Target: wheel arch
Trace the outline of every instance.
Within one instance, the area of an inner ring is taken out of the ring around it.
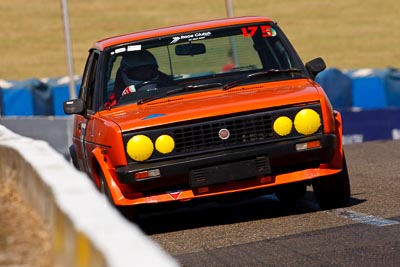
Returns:
[[[332,159],[328,164],[330,168],[338,169],[342,169],[343,167],[344,150],[343,148],[342,127],[342,120],[341,115],[338,111],[334,111],[333,113],[335,126],[335,132],[336,140],[335,151]]]
[[[92,163],[91,161],[92,167],[92,175],[93,179],[96,184],[97,188],[100,188],[100,178],[102,173],[104,181],[109,190],[113,200],[116,204],[120,199],[124,198],[122,192],[117,183],[115,168],[109,163],[111,162],[106,152],[99,148],[95,148],[92,152],[93,156]]]

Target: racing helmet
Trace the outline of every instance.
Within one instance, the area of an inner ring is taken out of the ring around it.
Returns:
[[[121,75],[123,80],[126,85],[134,85],[139,83],[143,81],[154,80],[158,75],[158,65],[156,60],[153,54],[146,50],[142,50],[138,51],[135,51],[127,53],[122,58],[120,67],[121,71]]]

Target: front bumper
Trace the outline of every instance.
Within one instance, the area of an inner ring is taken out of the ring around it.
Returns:
[[[195,188],[226,183],[233,181],[249,179],[259,177],[273,176],[312,168],[318,168],[320,164],[330,162],[335,152],[336,142],[336,136],[333,134],[326,134],[289,140],[237,149],[229,150],[197,156],[181,158],[172,160],[149,163],[137,163],[117,168],[116,171],[118,182],[122,184],[128,185],[136,191],[148,194],[155,194],[163,192]],[[308,150],[300,151],[296,150],[296,144],[308,142],[317,140],[320,142],[320,146]],[[145,179],[135,179],[136,173],[155,169],[159,170],[159,176]]]

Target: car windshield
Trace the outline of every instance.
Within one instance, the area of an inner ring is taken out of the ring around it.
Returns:
[[[283,79],[305,77],[306,73],[303,65],[286,38],[275,23],[264,23],[220,28],[175,34],[117,46],[106,50],[105,87],[102,97],[105,108],[109,108],[115,105],[131,103],[144,103],[150,100],[165,97],[175,93],[180,94],[196,91],[221,89],[219,90],[229,89],[237,85],[250,84],[261,80],[272,81]],[[266,71],[270,75],[250,75]]]

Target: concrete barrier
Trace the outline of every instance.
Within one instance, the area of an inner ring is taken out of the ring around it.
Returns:
[[[96,189],[86,175],[74,169],[71,165],[62,155],[51,148],[47,142],[35,140],[20,136],[0,125],[0,180],[11,180],[27,203],[40,215],[52,239],[54,260],[58,266],[68,267],[111,266],[119,267],[142,266],[178,266],[177,262],[153,241],[146,237],[139,228],[129,222],[114,209],[107,205],[104,198]]]

